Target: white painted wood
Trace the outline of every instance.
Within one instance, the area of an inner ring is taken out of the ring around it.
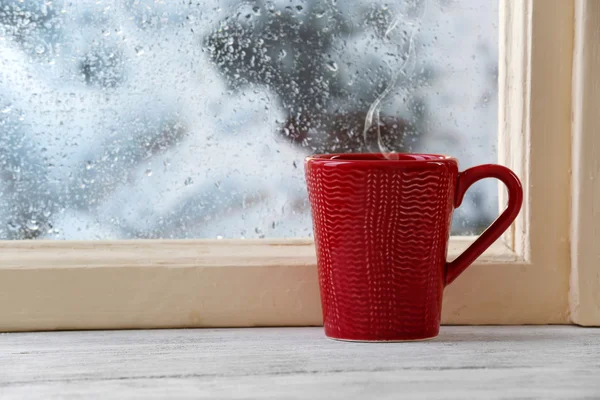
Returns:
[[[529,49],[529,89],[530,93],[526,121],[528,121],[529,139],[525,144],[527,204],[524,215],[529,249],[529,255],[526,259],[531,261],[532,267],[539,268],[541,278],[547,286],[546,295],[568,305],[569,266],[570,262],[569,252],[570,198],[569,192],[571,175],[570,150],[572,65],[574,30],[574,14],[573,1],[555,0],[530,0],[532,6],[531,11]],[[527,1],[513,1],[517,3],[527,3]]]
[[[73,242],[0,242],[0,331],[29,330],[184,327],[315,325],[321,323],[314,250],[309,242],[279,242],[158,241],[77,243]],[[573,39],[573,2],[558,0],[501,0],[500,91],[501,117],[500,161],[515,170],[525,184],[526,200],[507,247],[501,242],[483,256],[446,290],[442,321],[447,324],[570,324],[569,293],[569,248],[570,127]],[[452,239],[450,245],[450,259],[470,239]]]
[[[166,241],[71,242],[67,249],[64,243],[51,241],[37,242],[0,243],[0,331],[138,328],[320,325],[322,321],[314,245],[308,240],[281,240],[221,241]],[[515,261],[516,257],[501,243],[497,243],[485,253],[478,265],[487,270],[502,271],[498,263]],[[468,247],[473,239],[455,239],[450,247],[450,256],[454,257]],[[511,301],[504,291],[495,289],[490,298]],[[470,301],[479,292],[470,290],[463,295]],[[459,307],[458,319],[464,315]],[[473,307],[479,307],[480,302],[474,302]],[[486,278],[493,280],[493,273]],[[533,306],[530,313],[537,313]]]
[[[499,93],[500,97],[499,124],[499,161],[514,170],[523,182],[525,193],[523,208],[514,225],[514,229],[506,236],[509,246],[526,261],[526,267],[531,273],[530,289],[559,314],[547,321],[568,318],[569,256],[569,211],[570,199],[568,193],[570,185],[570,121],[574,14],[572,1],[554,0],[502,0],[500,6],[500,38]],[[499,286],[510,286],[510,280],[516,278],[507,275],[498,281]],[[501,205],[505,204],[505,193],[501,192]]]
[[[551,269],[556,269],[556,263],[565,272],[568,265],[568,253],[569,199],[565,192],[569,189],[570,159],[570,128],[573,34],[573,1],[553,0],[501,0],[500,44],[501,60],[499,67],[500,88],[499,133],[500,141],[499,150],[500,162],[514,170],[523,182],[526,194],[522,211],[516,221],[512,239],[516,253],[522,255],[525,260],[548,267],[547,263],[553,259]]]
[[[498,123],[498,154],[499,162],[511,169],[519,176],[525,188],[529,188],[528,159],[529,151],[527,151],[530,133],[529,106],[531,100],[530,79],[531,51],[531,31],[532,3],[528,1],[517,2],[508,0],[501,0],[499,10],[500,19],[499,32],[499,52],[501,56],[499,60],[499,96]],[[519,216],[504,236],[506,243],[526,260],[530,259],[527,235],[528,212],[529,204],[527,196]],[[499,184],[499,207],[501,211],[508,202],[506,189]]]
[[[575,323],[585,325],[600,325],[600,145],[600,2],[593,0],[576,0],[576,19],[573,86],[572,201],[571,248],[571,315]]]
[[[525,398],[558,399],[597,398],[600,394],[600,333],[596,329],[569,327],[444,327],[438,338],[425,342],[378,344],[337,342],[325,339],[321,328],[282,328],[207,330],[179,330],[29,333],[0,335],[0,395],[1,399],[96,398],[177,398],[368,399],[488,399]]]

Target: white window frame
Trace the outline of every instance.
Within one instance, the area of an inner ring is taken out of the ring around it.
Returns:
[[[572,184],[571,195],[572,201],[570,237],[571,245],[571,262],[570,307],[572,322],[582,325],[595,326],[600,325],[600,131],[600,2],[593,0],[577,0],[575,8],[575,35],[573,76],[572,175]]]
[[[569,324],[600,325],[600,249],[593,246],[600,241],[600,172],[598,166],[600,136],[593,129],[600,126],[600,3],[595,0],[500,0],[499,127],[499,162],[513,169],[524,182],[525,198],[522,212],[509,232],[486,252],[446,291],[443,308],[443,324]],[[21,241],[0,242],[0,331],[87,329],[320,325],[322,321],[313,244],[310,240],[292,239],[288,240],[155,240],[94,242]],[[466,237],[452,237],[449,248],[449,259],[463,251],[474,239]]]

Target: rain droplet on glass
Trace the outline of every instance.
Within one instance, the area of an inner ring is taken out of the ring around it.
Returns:
[[[28,230],[33,231],[37,231],[39,228],[39,226],[36,220],[31,220],[27,222],[26,226]]]
[[[337,64],[333,61],[330,61],[326,64],[328,69],[334,72],[338,70],[338,68]]]

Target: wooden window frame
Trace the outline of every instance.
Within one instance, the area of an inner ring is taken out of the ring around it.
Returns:
[[[569,324],[600,325],[600,250],[593,245],[600,240],[600,178],[597,158],[600,150],[600,135],[594,135],[594,126],[600,126],[600,113],[595,111],[600,104],[600,3],[593,0],[500,0],[499,127],[499,162],[512,168],[523,180],[526,195],[523,210],[512,228],[447,289],[443,307],[443,324]],[[311,240],[282,240],[161,240],[78,242],[36,241],[0,242],[0,331],[145,328],[268,326],[309,326],[322,324],[314,250]],[[449,259],[457,255],[474,240],[467,237],[452,237],[449,248]],[[503,189],[499,197],[505,201]]]
[[[573,72],[572,179],[571,196],[572,200],[570,237],[571,253],[570,309],[572,321],[581,325],[596,326],[600,325],[600,131],[600,115],[598,111],[600,107],[600,2],[593,0],[577,0],[575,7],[575,31]]]

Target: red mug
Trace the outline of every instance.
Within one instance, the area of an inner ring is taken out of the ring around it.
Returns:
[[[325,335],[335,339],[365,341],[399,341],[428,339],[439,335],[443,289],[453,281],[507,229],[518,214],[522,203],[522,189],[520,181],[512,171],[500,165],[481,165],[459,172],[457,160],[448,156],[429,154],[334,154],[309,156],[305,161],[305,171],[312,212]],[[473,243],[469,248],[452,262],[446,262],[447,248],[453,210],[460,205],[466,191],[473,183],[485,178],[497,178],[507,186],[509,196],[507,208]]]

